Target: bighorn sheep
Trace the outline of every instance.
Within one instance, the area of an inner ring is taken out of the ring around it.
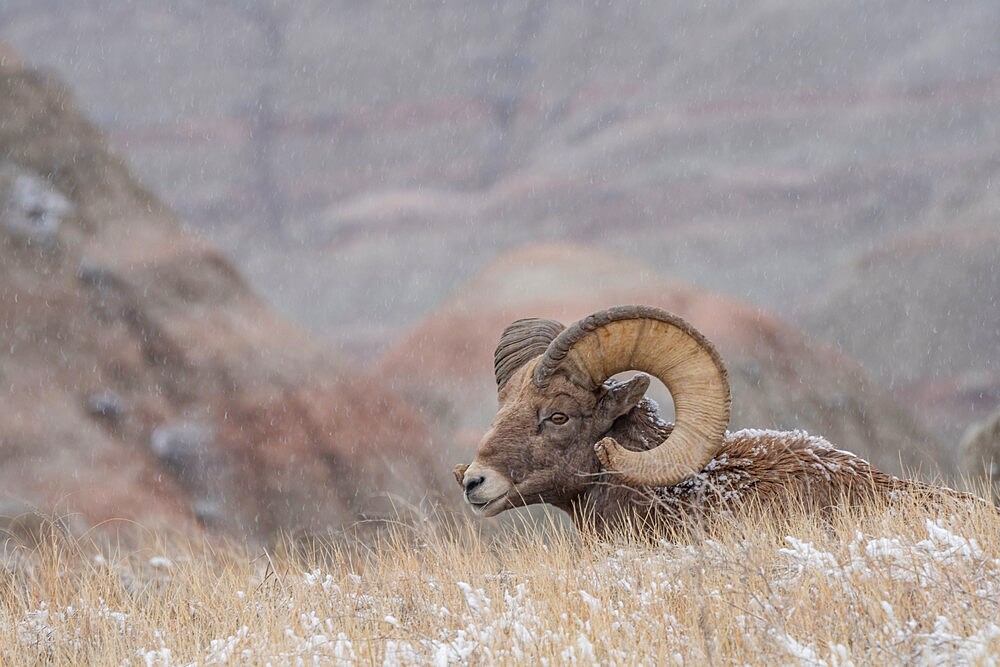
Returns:
[[[599,532],[635,519],[664,528],[682,527],[693,514],[706,518],[753,505],[767,512],[797,502],[814,509],[881,498],[888,500],[898,491],[933,488],[886,474],[859,458],[807,433],[747,430],[729,433],[730,391],[726,368],[712,344],[683,319],[651,306],[622,306],[598,312],[566,328],[553,320],[529,319],[515,321],[503,332],[494,357],[500,407],[490,430],[483,437],[472,465],[457,465],[454,474],[475,513],[491,517],[513,507],[547,502],[569,513],[580,528]],[[660,379],[672,394],[677,420],[672,426],[659,419],[656,405],[644,396],[651,379],[643,373],[621,383],[608,378],[627,370],[643,371]]]

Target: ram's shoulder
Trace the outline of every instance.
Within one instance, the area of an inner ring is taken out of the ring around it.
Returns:
[[[795,462],[808,464],[826,468],[833,466],[842,466],[852,469],[869,468],[868,462],[849,451],[841,450],[824,438],[801,430],[784,431],[765,429],[745,429],[727,433],[721,449],[732,459],[748,460],[761,463]]]

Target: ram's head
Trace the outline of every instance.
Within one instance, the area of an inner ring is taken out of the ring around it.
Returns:
[[[545,501],[565,509],[590,486],[604,480],[636,486],[671,486],[702,470],[723,441],[730,411],[730,392],[724,365],[712,345],[685,321],[664,311],[644,306],[621,306],[596,313],[567,328],[551,320],[530,319],[516,321],[503,332],[494,357],[500,407],[489,431],[484,435],[472,465],[458,465],[453,472],[473,510],[484,516],[492,516],[512,507]],[[624,383],[605,384],[605,380],[627,370],[643,371],[659,378],[671,393],[675,405],[676,423],[667,441],[648,451],[629,450],[607,435],[619,418],[629,413],[641,400],[649,384],[649,377],[641,374]]]

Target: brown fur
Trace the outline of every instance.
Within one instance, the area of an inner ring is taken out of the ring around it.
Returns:
[[[746,430],[727,434],[717,453],[699,474],[669,488],[632,487],[616,482],[615,475],[603,469],[593,450],[594,443],[609,435],[627,449],[639,451],[658,446],[670,433],[673,426],[660,419],[656,404],[643,396],[650,379],[642,374],[624,383],[609,381],[593,393],[556,376],[548,387],[540,388],[531,381],[537,358],[516,371],[500,392],[500,408],[490,431],[483,438],[473,465],[491,475],[495,472],[514,485],[504,499],[483,512],[488,516],[513,507],[545,501],[571,514],[580,530],[599,533],[637,519],[659,530],[682,530],[697,516],[699,523],[751,507],[767,513],[795,506],[817,511],[836,506],[870,504],[871,500],[890,502],[900,493],[932,493],[964,497],[950,490],[937,490],[919,482],[897,479],[850,453],[838,450],[825,440],[800,431],[787,432]],[[555,410],[571,416],[567,425],[555,426],[544,419]],[[461,485],[468,466],[457,466],[455,473]]]

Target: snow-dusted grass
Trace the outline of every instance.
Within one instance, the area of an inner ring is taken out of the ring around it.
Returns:
[[[861,519],[841,514],[823,522],[803,516],[778,522],[742,522],[714,537],[683,542],[588,544],[571,532],[524,530],[483,538],[474,523],[447,529],[427,523],[397,526],[367,544],[336,540],[302,547],[280,546],[265,553],[204,545],[168,546],[154,540],[149,547],[117,555],[57,536],[34,553],[14,552],[0,578],[0,664],[179,664],[589,664],[597,662],[620,664],[996,664],[1000,655],[1000,520],[992,508],[957,506],[935,514],[913,506]]]

